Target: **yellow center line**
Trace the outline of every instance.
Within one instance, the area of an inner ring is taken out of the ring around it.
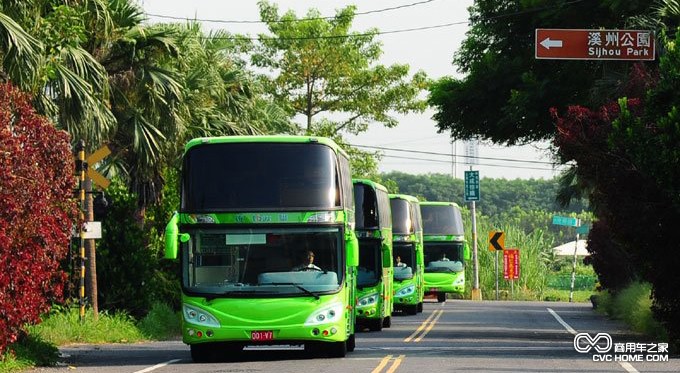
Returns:
[[[414,332],[403,341],[406,342],[410,342],[420,331],[426,327],[430,320],[434,317],[437,312],[438,311],[434,311],[416,330],[415,332]]]
[[[405,356],[406,355],[399,355],[394,361],[392,365],[386,372],[387,373],[392,373],[398,368],[402,361]]]
[[[443,313],[444,312],[443,310],[439,310],[439,314],[432,320],[430,324],[420,336],[414,340],[414,342],[418,342],[424,338],[434,326]]]
[[[393,356],[394,355],[387,355],[381,360],[379,364],[371,373],[377,373],[381,371],[388,363],[389,361]]]

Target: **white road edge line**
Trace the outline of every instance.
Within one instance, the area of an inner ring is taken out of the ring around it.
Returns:
[[[181,359],[175,359],[165,362],[161,363],[148,368],[143,369],[135,372],[133,373],[146,373],[167,366],[167,365],[175,363],[181,361]]]
[[[576,335],[577,331],[574,329],[559,316],[555,311],[550,308],[546,308],[558,322],[571,334]],[[639,371],[635,368],[628,362],[623,362],[619,361],[619,363],[623,369],[630,373],[639,373]]]
[[[574,329],[559,316],[555,311],[550,308],[547,308],[548,312],[571,334],[576,335],[577,331]]]

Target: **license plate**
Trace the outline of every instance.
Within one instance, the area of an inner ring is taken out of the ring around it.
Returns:
[[[254,341],[268,341],[273,340],[273,331],[251,331],[251,340]]]
[[[434,292],[436,292],[440,290],[436,287],[431,287],[429,290],[429,291]]]

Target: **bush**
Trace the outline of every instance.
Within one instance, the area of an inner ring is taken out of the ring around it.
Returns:
[[[145,318],[138,323],[138,326],[141,331],[147,338],[155,340],[165,340],[181,335],[181,324],[180,315],[178,312],[174,312],[171,307],[163,303],[154,303],[150,311]]]
[[[60,300],[63,294],[65,275],[59,268],[59,263],[67,254],[75,208],[73,197],[73,173],[74,165],[67,134],[54,128],[45,117],[38,115],[30,105],[30,98],[10,84],[0,84],[0,176],[0,269],[0,353],[20,336],[24,325],[39,322],[39,315],[48,310],[51,302]]]

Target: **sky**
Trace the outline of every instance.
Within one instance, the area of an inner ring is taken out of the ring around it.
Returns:
[[[486,143],[473,145],[451,139],[448,132],[438,133],[435,121],[431,119],[435,111],[430,109],[422,113],[395,116],[400,124],[394,128],[385,128],[378,124],[371,126],[368,131],[357,136],[347,136],[346,140],[353,145],[366,146],[365,150],[379,150],[384,154],[378,169],[383,172],[398,171],[414,174],[442,173],[463,179],[464,171],[470,169],[466,155],[478,156],[477,162],[471,169],[478,170],[480,177],[515,179],[541,178],[548,179],[557,175],[557,171],[552,168],[547,142],[511,147]],[[357,14],[353,24],[353,31],[362,31],[374,27],[384,32],[423,28],[427,29],[383,34],[375,38],[383,44],[383,54],[378,63],[389,65],[396,63],[410,65],[412,74],[421,69],[434,79],[446,76],[462,77],[452,63],[454,53],[460,46],[468,29],[468,7],[472,5],[473,0],[332,0],[314,1],[292,0],[269,0],[279,6],[279,14],[291,9],[301,18],[309,8],[317,8],[323,16],[333,16],[337,10],[349,5],[357,5],[357,13],[370,12],[366,14]],[[209,20],[234,21],[260,21],[256,0],[225,1],[213,0],[138,0],[149,17],[149,22],[182,22],[160,16],[187,18],[202,20],[204,30],[223,29],[233,33],[244,33],[252,36],[268,31],[264,23],[239,23],[209,22]],[[465,152],[465,148],[477,150]]]

